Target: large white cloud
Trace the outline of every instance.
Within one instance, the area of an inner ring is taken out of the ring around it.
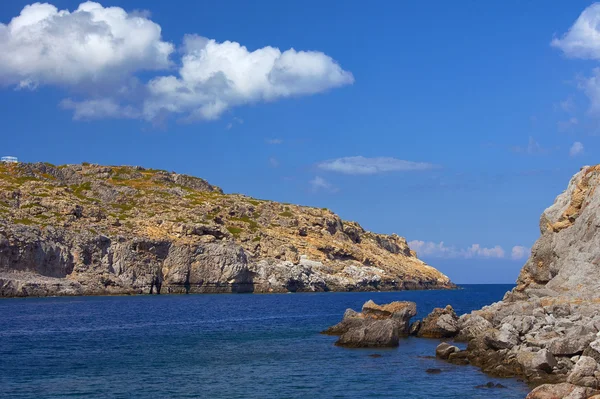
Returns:
[[[270,101],[293,96],[310,95],[353,83],[355,78],[325,53],[314,51],[297,51],[293,48],[283,51],[269,46],[251,51],[237,42],[226,41],[221,43],[196,35],[184,36],[180,60],[175,58],[174,45],[162,40],[160,26],[141,13],[129,13],[120,7],[106,7],[94,2],[84,2],[75,11],[59,10],[54,5],[37,3],[27,6],[7,24],[0,23],[0,84],[34,89],[39,85],[61,85],[77,95],[63,102],[63,108],[73,109],[75,119],[114,118],[140,118],[155,121],[174,113],[187,120],[205,120],[218,118],[223,112],[235,106],[262,101]],[[139,71],[159,71],[167,69],[177,71],[151,75],[149,82],[140,81]]]
[[[377,157],[369,158],[361,156],[353,156],[351,157],[345,157],[324,161],[317,164],[317,167],[323,170],[342,173],[346,174],[363,175],[375,174],[379,173],[401,171],[405,171],[428,170],[437,167],[432,164],[424,162],[413,162],[390,157]]]
[[[41,84],[78,85],[101,81],[107,78],[114,79],[142,70],[153,70],[167,68],[170,64],[169,58],[174,49],[173,45],[161,40],[161,27],[145,17],[136,14],[132,15],[118,7],[106,7],[94,2],[84,2],[74,11],[60,10],[48,3],[36,3],[24,7],[19,16],[15,17],[6,25],[0,23],[0,83],[12,85],[16,84],[22,87],[34,87]]]
[[[567,33],[560,38],[556,38],[552,40],[551,44],[556,47],[560,48],[566,56],[587,59],[600,59],[600,3],[594,3],[588,7],[583,11]]]
[[[313,94],[325,91],[329,89],[353,83],[354,79],[351,73],[343,70],[333,59],[321,52],[308,52],[291,49],[281,52],[278,48],[267,47],[251,51],[238,43],[228,41],[221,43],[195,35],[187,35],[184,40],[182,63],[178,76],[164,76],[153,79],[149,84],[150,95],[144,105],[144,113],[147,119],[152,119],[163,111],[186,114],[193,119],[214,119],[232,106],[260,101],[269,101],[284,97]]]
[[[552,40],[551,45],[561,49],[566,57],[585,59],[600,60],[600,3],[594,3],[585,9],[567,32],[560,38],[556,38]],[[594,68],[591,76],[577,79],[579,80],[579,88],[587,95],[590,100],[590,112],[597,115],[600,114],[600,68]]]

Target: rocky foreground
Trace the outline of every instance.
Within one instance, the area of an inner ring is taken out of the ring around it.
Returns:
[[[505,295],[502,301],[460,317],[456,337],[468,342],[467,350],[461,356],[487,373],[499,376],[519,376],[534,384],[544,384],[533,391],[528,398],[587,398],[600,393],[600,191],[595,189],[600,185],[600,165],[584,168],[572,178],[566,191],[559,195],[552,206],[545,210],[540,221],[541,236],[532,249],[532,254],[523,268],[517,282],[517,287]]]
[[[403,237],[366,232],[358,223],[343,221],[329,210],[261,200],[235,194],[229,194],[199,178],[158,170],[123,166],[27,164],[0,164],[0,297],[23,296],[170,293],[325,291],[426,289],[455,287],[445,275],[418,259]]]
[[[455,364],[471,364],[494,376],[522,378],[536,387],[529,395],[528,399],[573,399],[600,398],[600,189],[600,165],[584,168],[572,178],[566,191],[559,195],[552,206],[545,210],[540,221],[541,236],[532,249],[532,253],[520,274],[516,288],[506,294],[503,300],[466,315],[457,316],[451,306],[435,309],[429,316],[406,327],[411,315],[417,312],[412,303],[396,303],[382,306],[366,303],[361,314],[348,309],[341,323],[324,332],[340,336],[337,345],[356,347],[363,346],[398,346],[397,336],[410,334],[422,337],[444,339],[467,343],[467,350],[461,350],[450,341],[441,343],[436,350],[436,357]],[[382,312],[373,317],[373,307],[388,310],[384,318]],[[381,319],[389,320],[385,325]]]

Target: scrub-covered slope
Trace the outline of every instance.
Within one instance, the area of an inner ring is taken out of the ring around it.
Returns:
[[[128,293],[247,292],[382,290],[433,288],[449,288],[453,286],[447,277],[418,259],[402,237],[368,232],[355,222],[343,221],[329,210],[255,199],[235,194],[229,194],[199,178],[157,170],[123,166],[26,164],[0,164],[0,296],[115,294]]]

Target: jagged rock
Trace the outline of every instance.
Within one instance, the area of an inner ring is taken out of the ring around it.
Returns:
[[[451,353],[447,359],[449,363],[460,365],[466,365],[470,363],[469,359],[468,358],[468,352],[465,350],[462,350]]]
[[[450,355],[456,352],[460,351],[460,349],[445,342],[439,344],[436,349],[436,357],[437,357],[444,360],[448,359]]]
[[[485,342],[490,348],[498,350],[505,349],[509,349],[517,345],[519,341],[518,338],[518,334],[513,326],[509,324],[505,323],[498,329],[493,329],[487,330],[484,334],[484,338]]]
[[[398,326],[392,319],[365,319],[361,325],[349,329],[341,335],[338,341],[336,341],[335,345],[347,347],[391,347],[398,346],[399,342]]]
[[[586,336],[566,336],[561,338],[557,338],[551,341],[548,346],[548,350],[554,355],[570,356],[578,354],[582,354],[584,350],[594,339],[596,336],[591,334]]]
[[[458,318],[453,309],[449,304],[446,308],[436,308],[423,320],[416,336],[430,338],[447,338],[455,336],[458,332],[459,328]]]
[[[487,330],[493,328],[491,323],[487,320],[480,316],[475,314],[467,314],[459,317],[459,333],[456,337],[456,340],[463,341],[469,341],[470,339],[482,334]]]
[[[412,302],[394,302],[382,305],[378,305],[370,300],[363,305],[361,313],[356,312],[351,309],[347,309],[341,322],[325,330],[321,333],[328,335],[339,335],[340,337],[335,345],[350,347],[389,347],[398,346],[400,336],[408,334],[410,320],[416,313],[416,304]]]
[[[595,375],[598,370],[598,364],[593,358],[585,356],[581,356],[575,365],[573,369],[567,378],[567,382],[575,385],[596,388],[599,386],[598,381]]]
[[[242,195],[229,194],[201,179],[180,174],[128,166],[104,166],[87,164],[55,166],[43,163],[2,164],[0,171],[0,296],[23,296],[160,293],[341,291],[364,291],[454,287],[448,278],[418,259],[403,237],[367,232],[356,223],[343,221],[329,210],[253,199]]]
[[[421,320],[418,320],[412,323],[411,324],[409,328],[409,335],[413,336],[417,334],[420,328],[422,323]]]
[[[568,383],[561,383],[557,384],[545,384],[537,387],[527,395],[526,399],[586,399],[598,393],[598,391],[594,389],[586,387],[581,387]]]
[[[517,359],[529,375],[536,372],[536,370],[541,370],[547,373],[551,373],[553,369],[558,364],[554,356],[547,349],[543,349],[536,352],[521,351],[517,353]]]

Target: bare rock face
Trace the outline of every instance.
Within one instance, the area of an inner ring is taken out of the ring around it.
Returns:
[[[0,296],[22,296],[161,293],[359,291],[446,288],[454,287],[447,277],[418,259],[403,237],[368,232],[355,222],[345,222],[329,210],[259,200],[236,194],[229,194],[201,179],[172,172],[125,166],[26,164],[0,164]]]
[[[459,319],[451,306],[449,305],[444,308],[435,308],[426,318],[421,321],[420,327],[416,331],[416,335],[420,337],[431,338],[447,338],[455,336],[459,330]]]
[[[502,376],[518,376],[536,384],[545,383],[531,392],[528,398],[587,398],[599,393],[600,381],[600,295],[600,194],[600,165],[584,168],[572,178],[566,191],[559,195],[552,206],[545,210],[540,219],[541,236],[533,247],[531,255],[521,271],[516,288],[506,294],[503,300],[459,318],[457,338],[468,342],[466,353],[470,363],[480,367],[487,373]]]
[[[321,333],[328,335],[336,335],[341,336],[335,344],[339,346],[352,347],[394,347],[399,345],[399,337],[408,335],[410,319],[416,315],[416,304],[412,302],[393,302],[389,304],[378,305],[371,300],[363,305],[362,312],[358,313],[351,309],[346,310],[342,321]]]

